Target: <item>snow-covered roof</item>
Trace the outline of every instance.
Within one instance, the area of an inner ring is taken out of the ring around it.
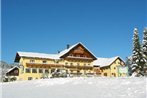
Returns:
[[[108,66],[114,62],[118,57],[119,59],[119,56],[115,56],[117,57],[107,58],[96,58],[98,59],[94,61],[93,64],[93,65],[103,67]]]
[[[77,43],[73,45],[67,49],[66,49],[62,51],[58,54],[48,54],[42,53],[28,52],[17,52],[16,59],[15,57],[15,62],[17,62],[20,58],[21,57],[28,57],[31,58],[29,57],[34,58],[40,58],[53,59],[59,59],[64,55],[69,52],[69,51],[75,47],[80,44],[81,45],[88,51],[92,54],[95,59],[96,59],[96,57],[93,53],[88,50],[88,48],[87,48],[80,42],[78,43]]]
[[[96,56],[85,46],[80,42],[78,43],[77,43],[73,45],[67,49],[64,50],[59,53],[59,57],[60,57],[67,53],[72,49],[78,45],[80,44],[87,50],[96,58]]]
[[[5,73],[7,73],[11,71],[16,68],[20,69],[19,68],[18,66],[15,66],[11,68]]]
[[[49,54],[41,53],[27,52],[17,52],[20,57],[29,57],[36,58],[40,58],[53,59],[59,59],[59,55],[57,54]]]

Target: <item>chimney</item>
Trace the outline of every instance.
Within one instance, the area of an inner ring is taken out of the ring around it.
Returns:
[[[58,55],[60,53],[59,49],[58,51]]]
[[[70,47],[69,43],[68,45],[67,43],[67,49],[71,48]]]

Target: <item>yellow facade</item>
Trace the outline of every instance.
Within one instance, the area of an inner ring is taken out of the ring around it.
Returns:
[[[120,66],[125,66],[125,63],[119,58],[117,58],[113,63],[107,66],[101,68],[101,76],[115,77],[123,76],[127,76],[127,73],[121,74],[119,74],[118,69]]]
[[[27,67],[26,64],[28,63],[32,63],[29,61],[34,60],[33,64],[42,64],[44,60],[45,62],[46,60],[46,64],[56,64],[55,60],[48,59],[44,59],[28,58],[23,58],[23,56],[20,60],[20,65],[24,65],[20,68],[19,75],[19,80],[28,80],[29,76],[30,77],[33,79],[39,79],[43,78],[43,73],[39,73],[38,71],[40,70],[38,69],[47,70],[49,71],[48,77],[51,77],[51,69],[55,69],[56,68],[51,68],[35,67]],[[64,64],[62,65],[68,64],[67,66],[71,66],[70,65],[68,65],[72,63],[74,67],[75,66],[76,68],[78,62],[79,66],[82,66],[83,67],[85,63],[86,65],[87,66],[91,66],[92,68],[92,65],[90,61],[73,60],[60,60],[59,59],[58,64]],[[64,68],[60,67],[62,68],[57,68],[60,69],[64,69],[68,70],[68,72],[72,74],[73,73],[77,74],[75,73],[77,73],[77,69],[73,69],[69,68],[70,69]],[[83,74],[83,75],[87,73],[94,73],[93,70],[79,70],[79,73]],[[37,73],[32,73],[32,69],[34,68],[37,69]],[[29,68],[31,69],[31,72],[30,73],[26,73],[26,69]]]
[[[36,79],[47,78],[52,77],[53,73],[56,70],[61,70],[67,73],[68,75],[73,76],[91,75],[94,74],[93,66],[92,62],[97,58],[90,52],[81,43],[77,43],[79,44],[74,45],[67,49],[66,49],[60,53],[56,54],[50,54],[52,55],[38,53],[20,52],[19,51],[16,55],[15,61],[19,63],[20,67],[19,72],[19,80],[29,80]],[[56,57],[58,58],[55,58]]]

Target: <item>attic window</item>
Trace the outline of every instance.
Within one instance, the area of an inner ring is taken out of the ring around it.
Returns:
[[[79,46],[78,48],[74,49],[76,51],[80,50]]]

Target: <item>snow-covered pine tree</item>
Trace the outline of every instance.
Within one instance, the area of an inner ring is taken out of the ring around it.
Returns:
[[[143,43],[142,49],[143,53],[147,59],[147,28],[145,28],[144,31],[143,40],[142,45]]]
[[[132,70],[131,69],[132,61],[132,57],[130,56],[131,57],[126,57],[126,62],[125,63],[128,68],[128,72],[129,76],[131,76]]]
[[[143,37],[142,46],[143,56],[145,61],[144,66],[144,75],[146,75],[147,77],[147,28],[145,28],[143,34],[144,32]]]
[[[133,47],[132,62],[132,66],[131,67],[132,71],[132,75],[136,74],[135,75],[135,76],[139,75],[143,70],[144,62],[142,53],[141,49],[141,45],[140,44],[138,32],[137,28],[134,29],[133,42]]]

